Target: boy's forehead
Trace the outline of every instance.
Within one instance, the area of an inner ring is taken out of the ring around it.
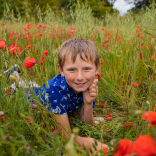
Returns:
[[[92,61],[88,59],[88,61],[84,56],[82,60],[80,57],[80,55],[77,55],[76,58],[75,62],[73,61],[72,57],[71,56],[70,54],[68,57],[67,55],[65,59],[64,66],[66,64],[67,65],[74,64],[76,62],[78,63],[82,63],[85,62],[85,63],[93,65],[95,63],[92,63]]]

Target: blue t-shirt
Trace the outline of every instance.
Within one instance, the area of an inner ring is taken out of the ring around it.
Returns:
[[[35,93],[38,98],[44,105],[50,111],[57,114],[67,114],[69,115],[75,112],[81,107],[82,107],[83,100],[83,96],[81,92],[79,98],[78,96],[70,86],[66,83],[66,79],[59,74],[59,75],[56,76],[48,81],[48,87],[47,89],[46,84],[38,88],[35,88]],[[96,98],[93,102],[93,109],[95,106]]]

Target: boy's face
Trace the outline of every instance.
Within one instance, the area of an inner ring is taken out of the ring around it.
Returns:
[[[91,61],[86,62],[81,59],[79,55],[78,55],[75,62],[74,63],[72,62],[70,57],[67,57],[65,62],[63,66],[63,68],[62,70],[58,64],[58,67],[60,72],[62,76],[64,76],[68,85],[74,90],[76,94],[80,94],[78,93],[83,92],[89,88],[93,83],[95,76],[98,72],[99,70],[99,66],[98,69],[96,67],[94,63],[93,65]]]

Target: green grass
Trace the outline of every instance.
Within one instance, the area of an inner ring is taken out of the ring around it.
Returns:
[[[40,103],[35,96],[33,96],[38,106],[38,110],[34,110],[26,103],[26,92],[18,88],[15,92],[5,93],[4,88],[9,87],[12,82],[3,76],[3,71],[15,64],[19,64],[21,71],[20,76],[24,77],[28,80],[34,81],[40,85],[42,85],[48,80],[58,74],[57,67],[57,55],[60,45],[66,40],[70,38],[79,37],[94,41],[98,49],[101,61],[105,61],[100,69],[101,77],[99,81],[99,93],[96,106],[94,110],[94,115],[104,117],[106,121],[92,127],[80,122],[78,119],[71,120],[71,128],[78,127],[80,130],[79,135],[92,137],[107,144],[114,139],[119,138],[129,139],[134,141],[140,134],[149,134],[156,140],[154,129],[150,129],[146,122],[141,119],[141,114],[149,110],[152,110],[155,105],[156,93],[155,85],[156,73],[155,69],[156,63],[156,59],[152,59],[152,56],[156,56],[156,43],[155,39],[156,31],[156,11],[154,3],[150,8],[140,11],[140,16],[130,13],[121,17],[118,15],[108,15],[102,20],[94,19],[90,10],[86,7],[77,6],[76,11],[72,13],[70,24],[67,21],[66,17],[57,17],[49,10],[43,20],[39,14],[37,23],[31,15],[29,20],[21,19],[20,17],[15,19],[11,14],[7,15],[9,20],[2,19],[0,22],[0,38],[5,40],[7,48],[3,50],[0,49],[1,57],[1,79],[0,110],[4,112],[7,116],[6,120],[0,120],[0,150],[2,155],[33,155],[61,155],[64,151],[64,146],[67,141],[52,133],[53,126],[56,126],[53,118],[49,116],[45,108],[39,105]],[[12,44],[12,42],[16,42],[21,49],[21,54],[17,57],[10,53],[8,49]],[[25,69],[24,64],[26,57],[34,57],[38,64],[30,69]],[[40,58],[43,54],[44,50],[48,50],[48,57],[45,57],[44,65],[39,65]],[[26,28],[28,23],[32,23],[32,27],[25,31],[24,27]],[[135,114],[135,110],[143,110],[139,116]],[[29,124],[25,118],[33,118],[33,122]],[[31,35],[31,41],[23,38],[23,33],[28,39]],[[104,108],[97,106],[100,102],[104,104]],[[108,114],[114,115],[109,119],[105,118]],[[124,126],[128,123],[135,123],[128,127]],[[42,36],[35,37],[37,33],[42,33]],[[135,82],[139,85],[135,87],[131,84]],[[13,38],[10,39],[9,33],[13,33]],[[30,45],[33,47],[28,49],[26,45]],[[6,26],[1,26],[4,21]],[[72,30],[71,27],[76,28],[76,30]],[[40,29],[39,24],[43,24]],[[101,30],[103,26],[106,30]],[[43,25],[46,25],[45,31]],[[144,48],[141,50],[141,45]],[[142,54],[142,60],[140,56]]]

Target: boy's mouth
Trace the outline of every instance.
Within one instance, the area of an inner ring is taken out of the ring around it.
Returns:
[[[76,86],[81,87],[85,85],[86,83],[87,82],[83,83],[76,83],[75,82]]]

